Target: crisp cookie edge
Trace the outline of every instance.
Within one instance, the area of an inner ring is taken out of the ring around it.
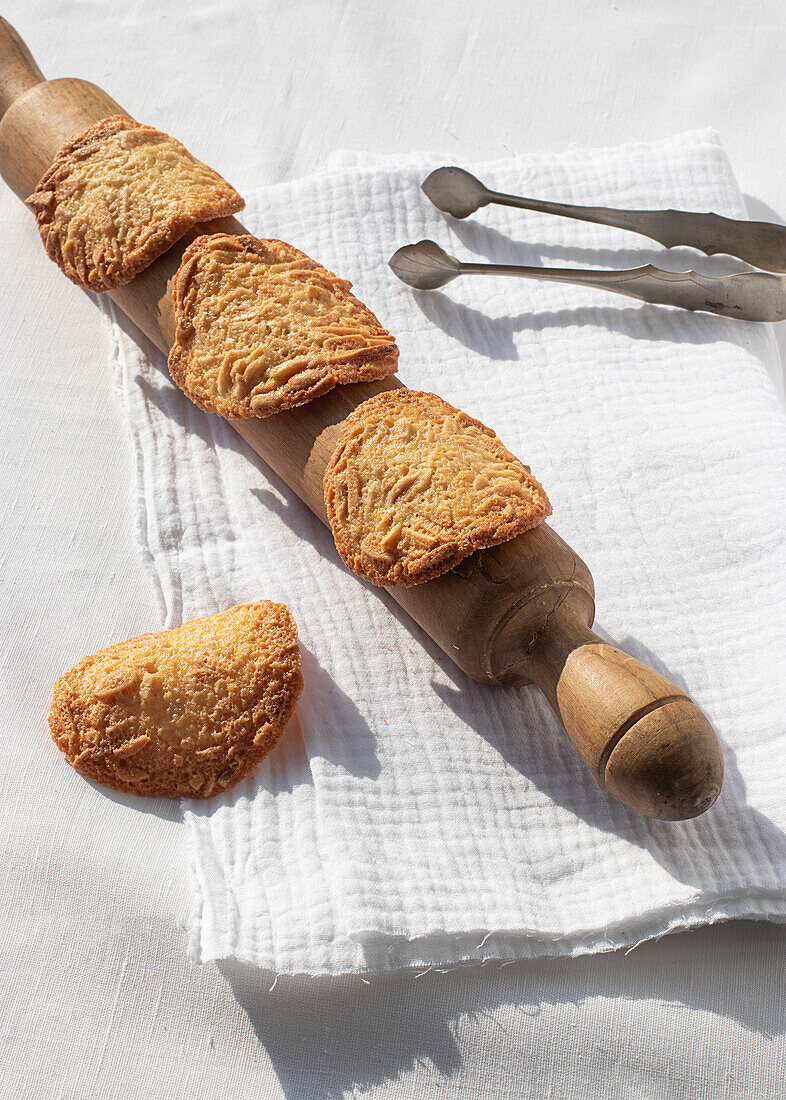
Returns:
[[[345,421],[326,469],[323,482],[325,503],[329,523],[339,555],[346,566],[357,575],[380,587],[415,586],[447,573],[476,551],[506,542],[537,526],[551,515],[552,510],[545,489],[525,466],[530,486],[542,498],[541,509],[538,514],[520,518],[484,531],[480,529],[449,544],[443,544],[419,556],[415,564],[396,562],[384,573],[356,551],[343,536],[343,530],[337,523],[335,508],[336,479],[335,472],[351,430],[381,406],[415,399],[417,404],[439,402],[439,407],[459,416],[462,427],[476,428],[486,436],[499,456],[507,461],[511,459],[524,465],[501,441],[494,430],[429,391],[416,391],[402,387],[380,393],[357,406]]]
[[[338,284],[348,299],[365,313],[369,322],[388,332],[370,309],[351,292],[351,283],[337,276],[291,244],[274,238],[258,238],[251,234],[237,234],[218,233],[200,235],[185,250],[173,281],[172,294],[175,322],[175,337],[168,359],[170,375],[177,386],[202,410],[229,419],[261,419],[307,404],[338,386],[366,382],[383,378],[397,373],[399,352],[395,342],[388,348],[372,348],[334,365],[308,390],[272,393],[269,401],[253,410],[245,404],[200,394],[189,385],[187,377],[189,353],[185,345],[184,302],[192,278],[199,269],[199,261],[211,244],[226,247],[230,244],[239,253],[249,249],[259,255],[262,245],[280,245],[308,261]]]
[[[113,115],[97,121],[81,133],[67,138],[56,154],[52,162],[25,203],[34,212],[39,233],[48,256],[73,283],[96,293],[104,293],[124,286],[166,252],[191,229],[202,222],[230,216],[245,208],[245,200],[217,171],[196,158],[179,140],[154,127],[140,123],[128,115]],[[191,157],[217,175],[218,179],[233,193],[226,200],[203,203],[197,214],[182,214],[170,221],[167,231],[152,238],[145,247],[135,254],[133,262],[123,266],[122,272],[112,279],[101,276],[96,268],[92,273],[97,276],[94,282],[85,282],[74,267],[63,258],[59,234],[53,230],[52,217],[57,207],[56,201],[45,202],[46,186],[67,160],[81,148],[119,131],[132,128],[159,133],[182,146]],[[121,125],[130,122],[133,126]]]
[[[261,600],[254,603],[227,608],[222,612],[188,621],[184,626],[231,612],[265,604],[278,613],[283,611],[290,640],[296,655],[291,667],[283,678],[286,691],[286,705],[272,720],[263,724],[246,745],[242,759],[231,775],[231,782],[205,794],[190,789],[186,792],[167,790],[167,784],[150,785],[151,789],[140,791],[137,786],[86,762],[78,764],[61,742],[74,733],[79,733],[69,702],[77,695],[71,680],[101,660],[123,655],[131,643],[150,641],[172,633],[177,629],[146,633],[114,644],[83,658],[57,679],[54,685],[48,720],[52,740],[74,770],[85,778],[108,788],[144,797],[180,799],[186,797],[196,799],[209,798],[229,790],[249,774],[279,743],[297,707],[304,685],[296,622],[289,608],[275,601]]]

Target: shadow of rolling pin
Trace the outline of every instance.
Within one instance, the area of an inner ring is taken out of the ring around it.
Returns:
[[[604,786],[625,805],[645,815],[666,820],[684,820],[704,812],[717,798],[723,781],[723,757],[717,737],[703,713],[683,692],[655,671],[592,634],[594,591],[588,567],[548,525],[544,524],[507,543],[474,554],[452,572],[414,588],[388,589],[389,593],[466,673],[482,683],[510,685],[536,684],[545,695],[585,763]],[[124,112],[108,95],[92,84],[76,79],[45,80],[16,32],[0,18],[0,174],[22,199],[30,194],[64,140],[102,118]],[[388,380],[336,389],[308,405],[259,421],[233,421],[233,427],[324,522],[322,478],[344,418],[361,402],[398,382]],[[234,217],[195,229],[130,283],[109,295],[158,348],[166,353],[172,340],[168,287],[186,245],[201,231],[247,232]]]

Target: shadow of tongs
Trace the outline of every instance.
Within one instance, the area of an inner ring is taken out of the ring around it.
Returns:
[[[612,291],[647,302],[705,311],[745,320],[778,321],[786,318],[786,285],[784,280],[768,271],[786,271],[786,227],[770,223],[739,221],[717,215],[676,211],[637,211],[569,205],[517,197],[490,190],[472,175],[454,166],[434,170],[422,184],[424,192],[439,209],[461,219],[492,202],[631,230],[670,247],[683,244],[711,254],[724,253],[769,270],[711,277],[693,272],[670,272],[648,265],[636,269],[610,271],[468,263],[450,256],[430,240],[399,249],[390,260],[390,267],[402,281],[418,289],[436,289],[462,274],[493,274],[570,283]]]

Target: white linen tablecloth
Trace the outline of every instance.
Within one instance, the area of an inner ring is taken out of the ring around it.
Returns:
[[[193,968],[184,957],[190,901],[184,831],[172,806],[134,802],[93,789],[68,768],[48,741],[45,719],[52,682],[72,659],[157,625],[157,606],[134,544],[133,469],[126,428],[113,393],[111,344],[95,303],[68,283],[43,254],[30,213],[0,186],[0,321],[3,391],[0,635],[5,765],[0,774],[2,817],[0,896],[0,1038],[4,1091],[19,1097],[57,1098],[326,1097],[625,1097],[780,1097],[785,1051],[783,985],[775,980],[785,932],[762,922],[735,923],[646,943],[631,953],[427,974],[320,980],[279,978],[234,964]],[[755,217],[786,210],[786,183],[780,168],[783,7],[780,3],[615,6],[604,3],[454,3],[447,19],[442,4],[355,2],[284,6],[235,0],[184,7],[164,0],[134,4],[8,0],[3,13],[22,33],[47,76],[79,74],[105,87],[125,108],[196,146],[242,190],[310,173],[335,149],[349,145],[383,152],[440,147],[456,162],[501,157],[511,151],[656,138],[694,126],[717,125]]]

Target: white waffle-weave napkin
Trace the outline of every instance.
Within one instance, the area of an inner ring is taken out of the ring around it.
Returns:
[[[336,972],[606,950],[675,929],[734,916],[782,918],[786,910],[785,708],[786,660],[786,420],[766,368],[777,353],[770,328],[652,306],[591,290],[505,279],[462,279],[440,292],[414,294],[395,280],[386,261],[400,244],[431,236],[456,254],[494,261],[621,268],[647,262],[708,269],[708,260],[686,249],[668,253],[636,236],[588,224],[491,207],[464,223],[443,218],[422,196],[418,184],[438,159],[345,156],[320,174],[253,194],[243,218],[253,233],[289,240],[347,278],[400,342],[402,381],[439,394],[493,427],[544,483],[554,506],[553,526],[587,561],[597,581],[598,627],[614,642],[663,671],[705,709],[725,745],[728,778],[717,806],[695,822],[672,824],[644,820],[620,806],[591,778],[537,690],[480,687],[462,674],[388,598],[345,571],[328,532],[220,419],[201,413],[171,384],[161,357],[145,353],[116,325],[119,388],[136,448],[140,546],[153,572],[166,625],[261,597],[287,602],[299,623],[307,687],[289,736],[255,775],[219,799],[186,806],[195,895],[191,951],[198,960],[234,956],[278,972]],[[494,188],[570,202],[644,208],[682,207],[745,216],[743,202],[717,137],[704,131],[649,145],[520,157],[472,168]]]

